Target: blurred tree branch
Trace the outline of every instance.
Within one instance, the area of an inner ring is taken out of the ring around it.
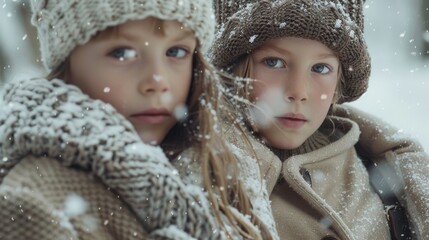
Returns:
[[[423,32],[423,39],[422,54],[424,58],[429,58],[429,1],[427,0],[422,0],[422,20],[422,24],[421,24]]]

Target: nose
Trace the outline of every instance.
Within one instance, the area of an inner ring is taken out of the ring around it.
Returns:
[[[285,93],[284,91],[285,96],[284,96],[286,100],[291,101],[306,101],[308,98],[308,84],[304,75],[298,74],[291,75],[288,77],[289,78],[286,82],[285,87]]]
[[[170,86],[169,85],[167,70],[162,64],[158,63],[153,63],[155,64],[151,64],[149,71],[147,68],[143,71],[148,71],[145,73],[143,73],[139,83],[139,91],[141,94],[158,93],[162,93],[168,91]]]

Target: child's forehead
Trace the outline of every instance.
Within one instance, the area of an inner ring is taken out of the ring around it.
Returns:
[[[100,32],[96,35],[95,39],[101,39],[122,37],[126,37],[131,39],[135,36],[142,33],[146,34],[153,34],[159,36],[169,36],[174,37],[178,35],[182,36],[182,35],[196,38],[195,37],[191,29],[187,28],[181,23],[177,21],[173,20],[164,20],[156,18],[150,17],[140,20],[131,20],[121,24],[114,26],[108,28]]]
[[[297,49],[302,48],[313,51],[318,54],[327,55],[331,55],[336,56],[333,50],[328,47],[322,43],[318,41],[309,39],[293,37],[285,37],[283,38],[278,38],[270,39],[266,41],[257,48],[256,51],[270,51],[282,52],[286,53],[295,52]]]

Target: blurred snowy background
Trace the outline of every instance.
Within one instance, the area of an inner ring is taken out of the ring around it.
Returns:
[[[351,104],[378,116],[409,134],[420,140],[428,153],[429,151],[429,0],[367,0],[365,4],[365,34],[372,58],[373,67],[369,90],[363,97]],[[6,82],[25,77],[44,76],[45,72],[41,66],[35,31],[30,24],[29,9],[30,11],[29,0],[0,0],[0,88]]]
[[[429,0],[367,0],[365,6],[365,35],[372,59],[372,72],[369,85],[369,89],[365,95],[352,104],[383,119],[420,140],[429,154],[429,22]]]

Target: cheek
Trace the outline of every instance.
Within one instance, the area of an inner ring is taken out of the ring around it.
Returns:
[[[313,98],[315,99],[314,104],[315,104],[315,108],[320,110],[320,112],[327,113],[331,104],[334,103],[335,99],[334,98],[336,89],[336,85],[334,84],[330,84],[326,85],[319,85],[314,93]]]
[[[107,102],[111,102],[118,98],[118,96],[123,96],[124,98],[127,96],[126,91],[126,87],[122,84],[118,85],[106,83],[99,83],[92,89],[92,93],[91,95],[97,98]]]
[[[118,81],[117,77],[104,68],[104,70],[97,66],[97,64],[92,64],[90,69],[84,66],[80,63],[75,65],[71,69],[71,74],[70,78],[68,82],[80,88],[82,92],[86,94],[93,99],[98,99],[110,104],[116,108],[119,111],[124,108],[126,100],[126,96],[130,96],[126,91],[126,84],[121,83],[121,81]]]
[[[176,97],[177,103],[185,103],[186,100],[188,96],[190,87],[192,80],[192,76],[193,72],[192,67],[192,63],[191,63],[184,66],[179,67],[181,68],[175,68],[175,71],[171,71],[169,79],[170,79],[170,88],[172,92]]]
[[[264,91],[265,91],[262,83],[257,80],[251,84],[250,96],[250,100],[254,102],[257,101]]]
[[[251,85],[250,97],[252,101],[256,101],[267,89],[267,88],[271,87],[272,83],[272,77],[267,71],[262,68],[255,66],[255,67],[250,77],[254,80],[253,81]]]
[[[256,65],[253,70],[251,76],[251,78],[259,80],[257,82],[266,84],[270,84],[271,80],[272,82],[273,76],[272,71],[270,71],[265,68],[260,66],[261,65]]]
[[[130,104],[130,100],[136,95],[134,95],[137,91],[137,86],[135,83],[134,79],[124,73],[117,75],[113,72],[109,73],[109,71],[104,71],[104,73],[102,74],[93,75],[93,83],[91,89],[89,89],[88,94],[92,97],[103,101],[110,104],[115,107],[118,111],[122,113],[126,109],[128,104]]]
[[[84,93],[88,94],[91,98],[102,99],[107,95],[113,92],[113,90],[117,87],[109,85],[107,81],[102,81],[107,79],[101,74],[96,74],[96,72],[84,72],[82,71],[77,74],[73,74],[72,80],[71,78],[69,82],[79,87]],[[94,71],[98,71],[95,68]]]

